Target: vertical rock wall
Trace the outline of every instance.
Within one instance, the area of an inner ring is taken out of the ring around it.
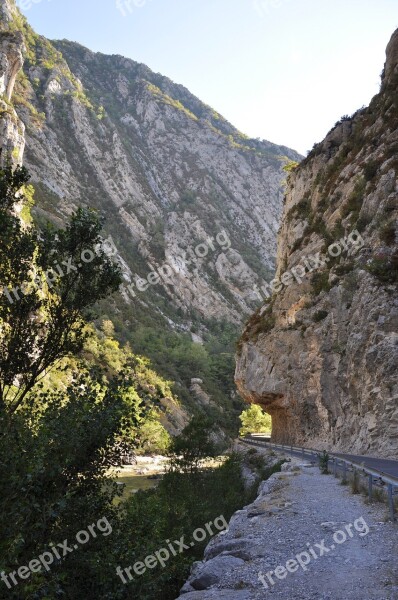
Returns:
[[[248,402],[261,404],[273,416],[273,437],[275,442],[289,442],[394,457],[398,456],[398,251],[397,247],[398,199],[398,30],[387,47],[387,60],[382,78],[381,90],[368,107],[359,111],[352,117],[344,117],[290,176],[278,246],[278,280],[274,282],[275,292],[268,302],[251,318],[242,337],[237,361],[236,382],[241,393]]]

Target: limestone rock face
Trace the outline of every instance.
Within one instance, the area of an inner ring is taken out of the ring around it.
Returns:
[[[18,32],[14,34],[10,33],[0,32],[0,94],[5,95],[7,100],[10,101],[12,96],[16,77],[23,64],[23,60],[22,51],[24,48],[23,38],[22,34]]]
[[[241,340],[236,372],[236,384],[247,401],[260,404],[273,416],[273,440],[396,458],[398,453],[398,297],[397,293],[398,161],[398,32],[395,32],[387,49],[387,59],[380,92],[366,109],[361,109],[352,118],[344,117],[290,176],[278,246],[278,281],[274,281],[275,292],[265,305],[251,318]]]
[[[23,53],[25,48],[22,34],[18,32],[14,33],[4,32],[0,30],[0,137],[2,144],[3,151],[15,164],[22,161],[25,143],[24,133],[25,129],[24,125],[17,115],[10,101],[13,93],[16,77],[23,64]]]
[[[1,0],[0,5],[0,24],[1,22],[0,28],[2,29],[8,26],[14,18],[17,13],[16,5],[14,0]]]
[[[24,70],[27,79],[18,90],[30,102],[18,104],[17,109],[26,126],[26,163],[36,188],[37,213],[60,223],[79,205],[88,204],[106,213],[108,230],[114,240],[124,268],[126,285],[124,296],[126,303],[156,310],[158,319],[168,318],[176,325],[175,310],[182,311],[189,323],[191,310],[208,319],[223,319],[237,324],[258,305],[258,295],[252,290],[255,284],[261,285],[275,270],[276,235],[281,216],[283,168],[285,160],[301,158],[294,151],[263,141],[248,139],[218,114],[181,86],[137,63],[119,56],[106,56],[66,41],[51,43],[37,35],[35,47],[30,47]],[[165,266],[171,275],[161,277],[143,293],[137,292],[137,282]]]

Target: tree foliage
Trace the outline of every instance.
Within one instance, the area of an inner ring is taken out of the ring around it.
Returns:
[[[242,424],[240,431],[240,435],[243,436],[250,433],[271,433],[272,427],[272,419],[270,415],[264,412],[260,405],[252,404],[249,408],[244,411],[239,418]]]
[[[101,247],[102,218],[91,209],[78,209],[65,229],[58,230],[48,227],[39,234],[33,227],[24,225],[16,212],[24,201],[23,186],[30,180],[27,171],[22,167],[5,166],[0,172],[0,226],[2,242],[0,249],[0,283],[2,290],[0,297],[0,405],[10,413],[14,413],[44,374],[61,358],[78,353],[82,349],[85,336],[84,312],[100,299],[118,289],[121,280],[119,270]]]

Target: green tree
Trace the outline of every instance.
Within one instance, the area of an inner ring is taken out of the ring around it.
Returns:
[[[239,418],[242,424],[239,435],[244,436],[249,433],[271,433],[272,427],[272,420],[270,415],[264,412],[260,405],[252,404],[247,410],[243,411]]]
[[[159,413],[152,408],[145,416],[137,431],[137,443],[141,452],[151,453],[154,452],[165,452],[169,449],[172,439],[159,420]]]
[[[103,221],[90,209],[78,210],[64,229],[56,230],[49,227],[39,233],[29,224],[24,224],[17,214],[24,200],[23,189],[29,179],[27,170],[6,165],[0,172],[0,281],[2,288],[0,298],[0,457],[0,572],[12,572],[61,540],[74,537],[77,532],[105,516],[117,527],[120,516],[113,502],[118,493],[117,487],[107,474],[110,467],[118,466],[142,416],[142,401],[135,388],[134,373],[132,367],[109,378],[99,366],[84,368],[76,359],[59,389],[39,382],[61,359],[79,353],[89,331],[85,319],[89,307],[120,286],[120,272],[102,249],[100,233]],[[63,590],[69,571],[80,584],[82,597],[90,597],[84,582],[99,579],[104,575],[95,570],[98,564],[105,565],[111,545],[104,539],[67,561],[55,564],[50,576],[40,571],[6,595],[13,599],[66,597]]]
[[[180,435],[173,439],[170,452],[172,456],[172,467],[177,470],[190,473],[198,471],[198,470],[208,458],[214,458],[220,453],[220,449],[214,440],[214,423],[204,416],[195,416],[184,429]]]
[[[65,229],[47,228],[39,234],[33,227],[23,224],[17,213],[17,206],[24,202],[23,187],[29,180],[29,175],[25,168],[6,165],[0,172],[0,226],[1,236],[0,259],[0,284],[2,288],[0,300],[0,409],[14,414],[37,383],[54,364],[65,356],[76,354],[82,349],[86,334],[84,313],[99,300],[117,290],[121,282],[120,271],[102,249],[100,233],[103,225],[102,217],[90,209],[78,209]]]

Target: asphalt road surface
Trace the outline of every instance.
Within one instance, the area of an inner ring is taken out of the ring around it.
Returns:
[[[393,460],[374,457],[363,456],[357,455],[334,453],[337,456],[345,459],[359,464],[371,469],[375,469],[389,475],[393,476],[398,477],[398,460]],[[298,452],[292,452],[287,450],[283,450],[293,455],[298,457],[302,457],[302,454]],[[261,437],[253,438],[259,441],[263,441]],[[306,456],[307,459],[311,457]]]

